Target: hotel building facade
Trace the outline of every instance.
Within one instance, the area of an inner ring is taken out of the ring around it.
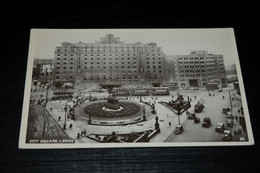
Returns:
[[[125,43],[118,38],[111,34],[107,34],[105,37],[101,37],[100,41],[93,43],[73,43],[65,42],[61,43],[61,46],[57,46],[55,50],[54,60],[53,79],[55,81],[74,81],[78,79],[84,82],[97,82],[102,83],[111,82],[117,83],[140,82],[146,83],[153,82],[163,82],[165,80],[165,75],[168,71],[164,69],[166,65],[165,55],[162,51],[161,47],[158,47],[156,43],[143,43],[139,42],[133,43]]]
[[[222,54],[208,54],[208,52],[204,50],[201,50],[197,51],[191,51],[191,53],[187,55],[175,55],[172,60],[168,60],[172,62],[173,62],[174,70],[174,76],[176,80],[179,84],[179,87],[183,88],[190,87],[203,87],[207,85],[209,83],[217,83],[223,87],[227,85],[225,68],[223,56]]]

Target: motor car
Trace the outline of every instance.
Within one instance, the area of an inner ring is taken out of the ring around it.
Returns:
[[[195,112],[198,113],[202,112],[202,110],[203,110],[205,106],[201,103],[198,102],[195,106]]]
[[[175,134],[179,134],[182,133],[183,129],[184,130],[182,125],[178,124],[177,124],[174,131]]]
[[[194,123],[200,123],[200,118],[196,117],[194,117]]]
[[[211,123],[211,119],[209,117],[205,117],[203,120],[202,127],[210,127]]]
[[[228,119],[233,119],[233,116],[231,112],[227,112],[226,117]]]
[[[216,133],[217,132],[223,133],[225,129],[224,124],[225,123],[217,123],[217,125],[215,129]]]
[[[227,130],[224,130],[224,132],[222,136],[222,140],[225,141],[231,141],[232,140],[232,136],[231,131]]]
[[[192,120],[193,119],[195,118],[195,113],[191,114],[189,114],[188,119]]]
[[[226,121],[226,125],[230,127],[233,127],[233,119],[231,118],[227,118]]]

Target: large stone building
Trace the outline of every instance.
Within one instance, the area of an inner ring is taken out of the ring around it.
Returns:
[[[165,79],[165,55],[162,51],[161,47],[158,47],[156,43],[142,43],[138,42],[134,43],[125,43],[118,38],[111,34],[107,34],[106,36],[101,38],[99,42],[91,43],[73,43],[65,42],[61,43],[61,46],[57,46],[55,50],[53,78],[56,81],[74,81],[78,79],[82,81],[105,83],[108,82],[120,83],[129,82],[163,82]]]
[[[174,75],[175,79],[179,82],[179,86],[183,88],[188,87],[202,87],[208,84],[209,83],[217,83],[220,85],[224,86],[227,84],[226,80],[226,76],[223,55],[221,54],[208,54],[208,52],[203,50],[199,50],[201,51],[191,51],[191,53],[187,55],[176,55],[172,58],[174,59],[168,60],[169,64],[173,64],[174,70]]]

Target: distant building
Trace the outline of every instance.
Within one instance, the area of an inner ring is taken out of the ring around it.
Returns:
[[[52,79],[52,73],[54,65],[53,64],[53,59],[34,59],[33,66],[33,79]]]
[[[173,58],[174,67],[173,65],[175,79],[179,82],[179,86],[183,88],[188,87],[201,87],[205,86],[209,83],[217,83],[220,85],[225,86],[227,85],[225,69],[223,55],[221,54],[208,54],[208,52],[204,50],[199,50],[201,51],[191,51],[191,53],[187,55],[175,55]]]
[[[160,82],[165,80],[165,56],[160,46],[159,48],[156,43],[142,43],[138,42],[134,43],[125,43],[118,38],[111,34],[107,34],[105,37],[101,37],[100,41],[93,43],[73,43],[65,42],[61,43],[61,46],[57,46],[55,50],[53,78],[56,81],[73,81],[80,80],[84,82],[96,82],[101,83],[112,82],[116,83],[141,82],[145,83]]]

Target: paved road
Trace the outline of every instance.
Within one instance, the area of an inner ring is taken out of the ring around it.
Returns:
[[[200,96],[204,101],[205,99],[205,106],[204,110],[200,113],[197,113],[196,116],[200,118],[201,122],[199,124],[195,124],[193,120],[186,120],[183,125],[184,129],[183,133],[178,135],[173,134],[165,141],[170,142],[207,142],[222,141],[222,133],[219,133],[215,132],[216,123],[221,122],[225,124],[225,128],[233,132],[233,131],[238,129],[241,128],[238,122],[234,120],[234,126],[232,127],[227,127],[226,124],[226,117],[227,116],[222,113],[222,109],[225,108],[230,107],[230,102],[229,95],[228,91],[220,92],[220,93],[215,91],[210,93],[214,93],[215,96],[209,96],[207,92],[201,93],[200,92]],[[204,117],[210,117],[212,125],[208,128],[206,128],[202,127],[202,122]],[[238,140],[240,138],[234,138],[234,140]],[[224,101],[222,97],[223,96],[225,97]]]

